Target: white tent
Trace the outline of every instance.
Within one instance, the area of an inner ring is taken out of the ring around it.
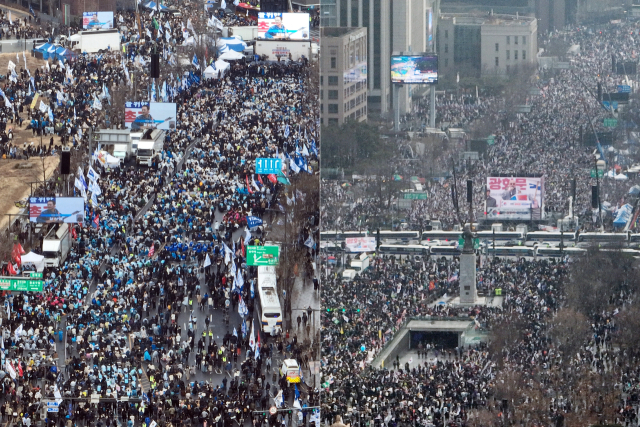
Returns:
[[[225,71],[230,68],[230,64],[221,59],[218,59],[215,63],[216,70],[217,69],[222,70],[224,75],[224,73]]]
[[[626,175],[622,174],[619,174],[614,177],[615,180],[628,180],[628,177]]]
[[[21,261],[22,265],[33,264],[36,268],[38,272],[42,272],[44,269],[44,258],[46,257],[33,253],[35,252],[29,252],[29,253],[21,256]]]
[[[105,157],[106,163],[109,167],[113,168],[121,166],[120,165],[120,159],[111,155],[107,153]]]
[[[219,59],[224,60],[236,60],[241,59],[245,56],[240,53],[232,50],[230,50],[226,52],[219,56]]]
[[[218,76],[218,69],[214,70],[214,69],[210,64],[204,71],[203,75],[205,80],[206,79],[217,78]]]

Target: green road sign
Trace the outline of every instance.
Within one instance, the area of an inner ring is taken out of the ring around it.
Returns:
[[[43,288],[43,280],[34,280],[26,278],[24,279],[18,279],[10,277],[0,277],[0,290],[7,291],[17,291],[38,292],[42,292]]]
[[[595,178],[596,176],[596,171],[595,169],[591,169],[590,174],[591,178]],[[604,170],[598,169],[598,177],[601,178],[604,176]]]
[[[43,273],[39,272],[30,272],[30,278],[37,278],[42,279],[43,277]]]
[[[603,122],[603,126],[606,127],[616,127],[617,125],[617,119],[615,118],[604,118]]]
[[[404,193],[403,194],[403,199],[418,200],[427,200],[427,193],[415,192],[406,192]]]
[[[252,266],[273,266],[278,264],[279,256],[279,246],[247,246],[247,265]]]

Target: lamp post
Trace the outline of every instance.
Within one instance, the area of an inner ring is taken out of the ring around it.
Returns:
[[[594,157],[595,171],[596,178],[597,182],[598,202],[598,212],[600,224],[601,231],[604,231],[604,227],[602,217],[601,201],[600,192],[600,184],[598,171],[600,166],[604,172],[606,164],[604,160]]]

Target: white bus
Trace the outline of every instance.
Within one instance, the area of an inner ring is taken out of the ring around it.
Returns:
[[[279,300],[276,277],[275,266],[258,266],[258,290],[260,302],[257,306],[261,320],[262,329],[265,333],[270,334],[274,328],[278,327],[282,331],[283,319],[283,315]]]
[[[429,247],[420,245],[399,245],[381,244],[379,248],[379,253],[387,255],[406,255],[425,256],[429,256]]]
[[[563,247],[562,249],[558,246],[553,246],[549,247],[536,247],[536,253],[537,257],[549,257],[554,258],[566,256],[575,256],[582,255],[586,254],[587,250],[582,248],[572,247]]]
[[[488,246],[487,251],[490,256],[499,257],[535,257],[535,250],[533,247],[519,246],[496,246],[494,249],[493,246]]]
[[[393,243],[399,244],[400,243],[408,244],[415,243],[419,243],[420,237],[420,231],[412,231],[410,230],[402,231],[380,230],[380,239],[382,242],[394,244]],[[377,230],[374,234],[377,236]]]
[[[320,236],[322,241],[330,241],[343,240],[347,238],[352,238],[367,237],[369,233],[365,230],[361,231],[346,231],[328,230],[324,230],[326,231],[321,231]]]

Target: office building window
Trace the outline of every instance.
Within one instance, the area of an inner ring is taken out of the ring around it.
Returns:
[[[516,50],[514,50],[514,60],[518,60],[518,51]]]
[[[506,65],[506,73],[508,74],[510,71],[510,65]]]
[[[446,69],[449,65],[448,62],[448,58],[445,58],[444,61],[444,66]]]
[[[328,76],[328,85],[331,86],[337,86],[338,84],[338,76]]]
[[[510,60],[510,50],[507,50],[506,53],[506,59],[509,60]]]
[[[518,44],[518,36],[514,36],[514,42],[517,46]]]
[[[337,114],[339,109],[338,106],[338,104],[328,104],[328,113],[330,113]]]
[[[336,118],[329,118],[328,121],[328,125],[338,125],[338,119]]]
[[[526,36],[522,36],[522,43],[523,45],[526,44]]]
[[[449,36],[448,30],[445,30],[444,33],[445,39],[448,39],[448,34]]]
[[[447,53],[448,53],[448,44],[445,44],[444,47],[444,52]]]
[[[507,36],[506,39],[506,44],[509,45],[510,45],[510,36]]]
[[[526,50],[522,50],[522,60],[526,60]]]
[[[337,58],[335,57],[331,57],[330,62],[331,60],[330,68],[332,69],[336,69],[337,65]]]
[[[328,99],[338,99],[338,90],[328,90]]]
[[[321,104],[320,107],[320,113],[323,113],[324,111],[323,104]]]
[[[320,99],[323,100],[324,91],[322,90],[320,90]]]
[[[499,57],[495,57],[495,66],[498,67],[499,65]]]
[[[325,76],[320,76],[320,85],[322,86],[324,84],[323,81],[324,80],[323,77]]]
[[[498,52],[499,50],[499,43],[495,43],[495,51]]]

